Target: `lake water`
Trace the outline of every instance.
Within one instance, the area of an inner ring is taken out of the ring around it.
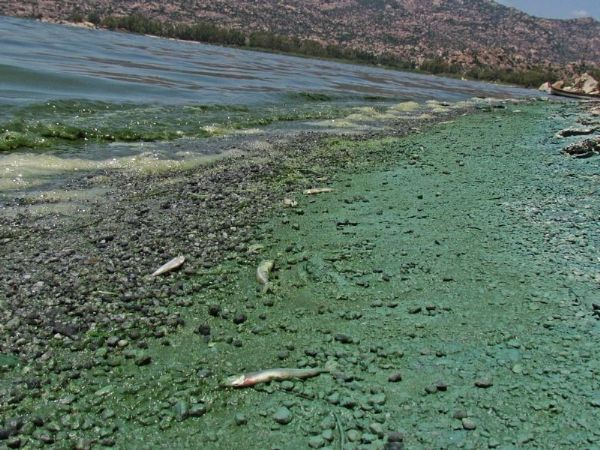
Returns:
[[[475,97],[519,97],[536,95],[534,91],[333,62],[236,49],[122,33],[63,26],[0,16],[0,190],[28,185],[38,177],[59,172],[100,165],[105,168],[121,158],[135,156],[139,162],[146,157],[159,160],[180,159],[199,148],[194,142],[284,124],[298,124],[337,119],[370,111],[379,113],[389,106],[408,101],[423,103],[429,100],[453,102]],[[184,139],[190,152],[180,152],[180,146],[164,144]]]

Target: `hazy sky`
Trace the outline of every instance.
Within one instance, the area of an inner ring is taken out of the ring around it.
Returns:
[[[566,19],[571,18],[590,16],[600,21],[600,0],[495,0],[499,3],[517,8],[535,16]]]

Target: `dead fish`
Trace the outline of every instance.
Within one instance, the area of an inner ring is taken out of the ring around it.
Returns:
[[[230,377],[225,380],[222,386],[227,387],[243,388],[253,386],[260,383],[268,382],[274,380],[303,379],[315,377],[323,373],[329,372],[329,369],[315,368],[296,369],[292,368],[274,368]]]
[[[158,276],[178,268],[179,267],[183,264],[185,260],[185,256],[179,256],[174,258],[159,268],[153,273],[152,274],[153,277]]]
[[[331,192],[334,190],[331,188],[313,188],[311,189],[307,189],[302,192],[306,195],[312,195]]]
[[[272,270],[274,266],[274,260],[265,260],[260,263],[257,269],[256,274],[256,278],[259,283],[265,285],[269,282],[269,275]]]

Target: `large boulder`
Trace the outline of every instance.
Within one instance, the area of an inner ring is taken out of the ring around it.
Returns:
[[[592,138],[580,142],[574,143],[564,148],[563,152],[572,156],[576,158],[587,158],[596,155],[600,153],[600,138]]]
[[[546,82],[542,84],[538,89],[540,91],[546,92],[550,92],[551,87],[551,83],[550,82]]]
[[[595,91],[599,90],[600,86],[598,81],[591,75],[587,73],[585,73],[574,80],[574,85],[577,90],[584,93],[589,94]]]

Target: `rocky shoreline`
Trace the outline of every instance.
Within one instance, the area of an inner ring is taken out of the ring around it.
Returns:
[[[121,331],[147,329],[132,341],[155,334],[152,328],[174,329],[183,322],[177,315],[153,318],[152,307],[173,297],[186,297],[199,288],[194,278],[228,259],[249,258],[244,252],[259,232],[258,227],[287,192],[312,186],[330,177],[328,166],[347,163],[342,155],[322,155],[310,164],[314,169],[303,168],[305,158],[318,147],[322,136],[316,133],[303,133],[291,142],[270,142],[267,156],[262,149],[209,164],[198,169],[148,176],[101,173],[76,181],[69,188],[75,190],[95,187],[99,183],[108,191],[103,198],[86,201],[81,205],[88,212],[71,216],[59,213],[38,216],[28,212],[28,206],[39,206],[43,199],[32,205],[17,198],[11,206],[20,208],[20,214],[2,216],[0,239],[7,255],[11,255],[0,276],[5,289],[6,303],[0,312],[1,351],[27,357],[43,357],[49,338],[62,341],[75,350],[81,349],[81,337],[91,328],[115,327]],[[149,274],[173,257],[182,254],[187,260],[181,272],[168,277],[150,278]],[[403,135],[418,126],[426,126],[464,112],[454,112],[419,122],[399,124],[393,135]],[[353,139],[370,139],[378,133],[368,133]],[[300,171],[299,175],[290,176],[290,171]]]
[[[213,448],[231,448],[246,439],[250,410],[246,407],[267,393],[270,398],[254,429],[275,448],[324,448],[334,442],[345,448],[402,448],[407,424],[399,423],[398,394],[386,387],[399,382],[424,388],[426,397],[407,397],[423,406],[441,408],[440,399],[458,380],[449,374],[421,387],[401,359],[412,361],[414,371],[428,360],[452,363],[453,349],[427,348],[422,326],[430,319],[440,321],[441,332],[454,333],[443,322],[457,313],[450,298],[405,304],[405,298],[419,297],[419,285],[400,286],[401,279],[430,280],[431,266],[415,254],[423,250],[407,241],[400,267],[359,267],[371,258],[376,240],[370,230],[365,238],[352,238],[370,216],[400,223],[413,213],[415,224],[394,225],[417,240],[416,223],[427,216],[425,204],[394,218],[380,207],[364,216],[358,213],[384,193],[391,179],[382,180],[382,191],[356,193],[371,173],[391,174],[399,165],[434,178],[472,167],[478,156],[456,156],[456,168],[440,169],[419,141],[419,135],[435,137],[442,131],[433,124],[457,120],[472,109],[438,111],[434,119],[398,124],[394,132],[368,133],[352,137],[302,133],[290,141],[273,138],[266,149],[212,163],[203,168],[159,175],[109,176],[109,191],[104,198],[86,204],[87,213],[68,218],[58,213],[36,217],[26,212],[2,217],[0,241],[9,257],[0,275],[4,288],[0,311],[0,359],[3,425],[0,423],[0,439],[10,447],[96,448],[104,446],[157,448],[170,440],[183,448],[197,448],[198,441]],[[308,368],[334,359],[341,368],[333,380],[319,378],[314,389],[300,382],[263,387],[235,396],[214,388],[222,374],[272,365],[274,352],[280,363]],[[340,204],[357,213],[335,218],[333,231],[343,238],[333,256],[317,246],[318,222],[336,208],[330,199],[318,196],[290,209],[281,204],[283,197],[299,199],[303,189],[333,185]],[[479,432],[474,410],[451,410],[461,433],[475,431],[474,442],[485,442],[489,448],[501,445],[497,431]],[[276,292],[263,295],[252,270],[268,255],[277,258]],[[153,278],[148,275],[177,254],[187,257],[180,271]],[[322,291],[307,291],[306,306],[290,308],[285,297],[313,285]],[[404,321],[410,319],[403,342],[396,342],[388,321]],[[528,204],[508,203],[516,217],[538,220]],[[482,123],[502,124],[515,119],[495,117],[497,108],[482,113]],[[480,394],[495,385],[484,373],[472,382]],[[581,313],[581,321],[594,320],[587,309],[563,307],[565,317]],[[298,422],[304,408],[313,408],[319,424],[306,417],[307,431]],[[83,187],[107,182],[105,174],[76,181]],[[407,439],[414,445],[428,445],[418,426]],[[511,362],[512,374],[530,370],[528,359]],[[567,255],[575,265],[585,263],[589,249]],[[376,316],[387,324],[379,331],[358,326],[360,321],[373,324]],[[449,286],[457,281],[448,273],[433,286]],[[405,147],[395,139],[422,129]],[[551,111],[568,117],[575,112],[566,104]],[[521,429],[520,443],[536,443],[537,429],[534,438]],[[291,430],[289,447],[278,446],[277,439]],[[400,298],[388,298],[385,287],[389,282]],[[420,200],[436,194],[434,190],[414,195]],[[513,338],[509,331],[497,341],[510,343]],[[552,221],[558,210],[541,211]],[[549,240],[559,251],[566,242]],[[368,297],[367,310],[356,299]],[[508,114],[521,114],[513,104]],[[436,236],[434,248],[445,242]],[[339,283],[331,293],[326,286]],[[327,255],[313,260],[320,251]],[[587,296],[576,296],[585,304]]]

